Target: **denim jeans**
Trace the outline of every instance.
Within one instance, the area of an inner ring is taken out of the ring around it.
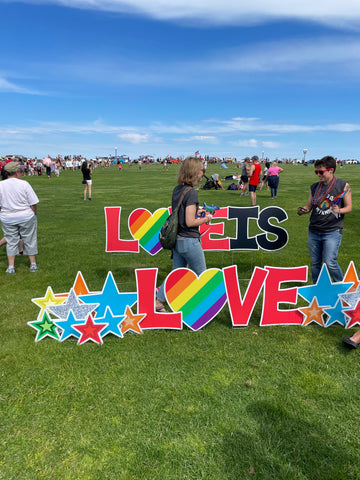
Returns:
[[[317,232],[309,231],[308,240],[308,245],[311,263],[311,274],[313,283],[317,283],[316,282],[320,273],[323,261],[327,265],[330,276],[334,282],[343,282],[343,273],[337,261],[338,250],[341,244],[342,234],[338,229],[334,231],[321,233]]]
[[[178,236],[173,253],[173,264],[172,269],[184,268],[187,267],[196,273],[198,276],[206,270],[205,256],[204,255],[199,238],[193,238]],[[157,292],[157,298],[162,302],[166,301],[165,300],[164,281]]]
[[[271,196],[272,198],[277,196],[277,192],[279,183],[279,176],[275,175],[272,175],[268,177],[268,186],[270,186],[271,192]]]

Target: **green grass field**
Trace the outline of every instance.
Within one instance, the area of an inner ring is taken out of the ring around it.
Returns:
[[[324,328],[312,324],[306,327],[259,327],[261,299],[257,302],[248,327],[233,329],[227,306],[200,332],[153,330],[140,335],[128,334],[122,339],[107,335],[101,347],[90,342],[78,347],[75,339],[59,343],[48,338],[34,343],[36,332],[26,324],[37,318],[39,310],[30,299],[43,296],[50,285],[55,293],[67,292],[73,284],[77,271],[81,271],[90,290],[101,290],[108,271],[112,271],[121,291],[135,291],[134,268],[159,266],[159,281],[164,279],[171,269],[170,253],[162,251],[154,257],[147,254],[105,254],[105,206],[122,206],[121,238],[131,238],[127,223],[129,214],[138,206],[152,211],[169,205],[178,167],[172,165],[167,171],[158,165],[118,169],[95,169],[93,176],[93,201],[84,203],[80,172],[63,172],[59,178],[34,177],[25,179],[32,184],[40,199],[38,214],[39,272],[29,273],[28,258],[16,257],[16,276],[6,276],[7,258],[5,248],[0,249],[1,332],[0,435],[0,480],[65,480],[206,479],[347,480],[360,478],[360,451],[358,405],[360,398],[359,353],[344,350],[340,340],[346,332],[340,325]],[[283,225],[289,235],[289,244],[279,252],[206,252],[207,268],[237,264],[240,278],[248,279],[256,264],[292,267],[309,264],[307,245],[308,216],[296,216],[297,205],[305,205],[310,184],[317,180],[311,167],[286,165],[281,176],[278,198],[272,202],[268,191],[257,192],[260,208],[275,204],[287,210],[288,219]],[[352,259],[358,265],[360,166],[339,168],[338,177],[349,180],[353,195],[353,212],[347,216],[339,259],[344,272]],[[199,190],[199,199],[220,206],[250,206],[250,199],[232,191]],[[225,171],[218,166],[210,166],[208,173],[230,174],[238,172],[234,166]],[[248,282],[243,280],[241,286],[243,292]]]

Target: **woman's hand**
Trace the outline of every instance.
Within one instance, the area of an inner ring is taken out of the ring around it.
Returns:
[[[297,210],[297,214],[300,215],[306,214],[309,213],[309,209],[308,211],[307,207],[303,207],[299,206]]]

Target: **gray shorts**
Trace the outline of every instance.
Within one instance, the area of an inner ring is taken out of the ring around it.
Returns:
[[[18,246],[19,238],[22,238],[24,245],[24,254],[29,255],[35,255],[38,253],[37,246],[37,217],[35,214],[32,218],[24,222],[17,224],[7,224],[2,222],[1,226],[7,243],[7,256],[14,256],[19,253]]]

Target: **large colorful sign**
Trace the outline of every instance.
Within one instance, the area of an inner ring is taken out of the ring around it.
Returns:
[[[156,312],[155,303],[158,269],[152,268],[135,270],[136,280],[136,292],[123,292],[119,291],[112,273],[108,273],[101,291],[89,291],[81,272],[76,275],[75,281],[69,292],[54,294],[53,289],[49,286],[44,296],[32,300],[40,309],[37,320],[27,322],[36,332],[36,342],[48,337],[61,342],[73,336],[79,345],[91,341],[102,345],[105,336],[112,335],[122,339],[127,332],[141,333],[149,329],[182,329],[184,325],[194,331],[199,330],[213,320],[227,303],[233,327],[247,327],[261,291],[263,295],[260,326],[291,325],[308,325],[313,322],[323,327],[328,327],[336,323],[348,329],[360,323],[360,288],[358,276],[353,262],[351,262],[341,283],[332,283],[326,265],[322,268],[317,284],[281,288],[282,283],[303,283],[307,281],[308,267],[304,266],[294,268],[256,267],[243,296],[240,289],[237,269],[235,265],[219,269],[208,269],[198,278],[191,270],[184,268],[175,270],[169,273],[165,281],[165,292],[169,309],[168,313]],[[296,306],[299,296],[309,304],[305,307],[288,309],[279,306]]]
[[[275,251],[282,249],[288,243],[288,234],[286,230],[278,225],[288,219],[286,211],[276,206],[270,206],[260,210],[259,206],[249,207],[225,207],[218,209],[210,225],[203,224],[200,228],[203,251],[257,250]],[[128,228],[133,238],[133,240],[121,239],[120,225],[121,207],[105,207],[106,235],[106,252],[126,252],[139,253],[140,246],[151,255],[155,255],[162,249],[159,239],[159,233],[163,224],[171,212],[171,208],[161,208],[152,213],[142,207],[133,211],[128,218]],[[236,237],[224,237],[225,224],[222,220],[228,220],[236,223]],[[254,236],[250,236],[250,222],[255,222],[260,233]]]

